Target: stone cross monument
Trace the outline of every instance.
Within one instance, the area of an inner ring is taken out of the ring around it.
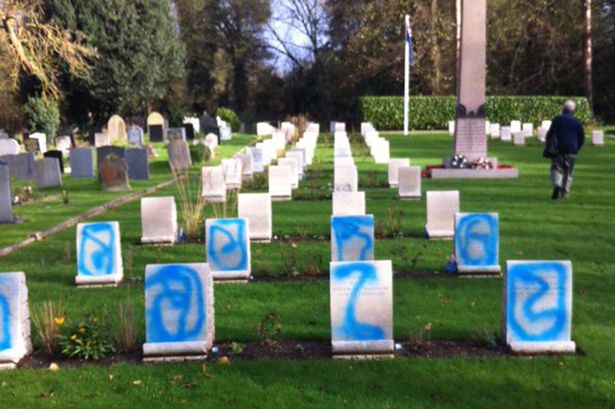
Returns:
[[[462,18],[461,37],[460,64],[458,64],[458,99],[456,111],[456,120],[454,144],[454,155],[462,155],[470,160],[474,160],[487,156],[487,145],[485,125],[485,107],[486,49],[486,0],[462,0]]]

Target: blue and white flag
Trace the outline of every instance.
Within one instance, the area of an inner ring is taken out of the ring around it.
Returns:
[[[413,38],[411,26],[411,25],[408,18],[406,21],[406,31],[405,29],[406,35],[406,40],[408,45],[409,53],[409,64],[412,65],[413,63]]]

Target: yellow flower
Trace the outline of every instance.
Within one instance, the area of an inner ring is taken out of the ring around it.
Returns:
[[[54,319],[54,323],[58,326],[62,326],[65,322],[65,317],[55,317]]]
[[[77,335],[76,334],[72,334],[74,335],[71,335],[70,339],[73,341],[77,339]]]
[[[80,326],[79,331],[81,334],[85,334],[86,333],[86,329],[85,327],[81,327]]]

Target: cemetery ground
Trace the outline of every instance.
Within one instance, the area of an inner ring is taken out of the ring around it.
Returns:
[[[424,180],[422,201],[398,201],[396,190],[388,187],[386,165],[375,164],[358,136],[352,136],[352,150],[359,172],[359,190],[366,191],[366,210],[376,218],[376,260],[392,259],[394,272],[394,339],[404,344],[404,351],[392,360],[370,361],[334,360],[325,355],[330,339],[328,264],[330,259],[329,237],[333,172],[333,138],[321,134],[315,160],[290,202],[273,203],[273,234],[278,238],[269,244],[252,244],[252,282],[245,284],[215,284],[215,337],[217,345],[235,343],[233,348],[222,348],[231,362],[223,365],[213,355],[208,362],[152,365],[141,365],[139,352],[117,355],[100,363],[86,363],[44,356],[33,329],[36,352],[19,370],[0,373],[0,401],[3,407],[142,407],[145,401],[149,407],[317,407],[321,408],[500,407],[615,408],[615,239],[613,163],[615,141],[608,137],[604,148],[585,147],[578,161],[571,198],[566,201],[550,201],[549,164],[541,155],[542,147],[535,141],[522,148],[499,142],[489,142],[490,155],[519,168],[519,180]],[[508,260],[572,260],[574,275],[572,338],[580,349],[576,355],[523,357],[507,354],[499,344],[502,278],[458,278],[442,272],[453,249],[452,241],[428,241],[424,236],[426,190],[460,190],[462,212],[500,212],[500,264]],[[145,338],[143,274],[147,263],[202,262],[206,256],[203,242],[166,246],[139,245],[141,234],[139,200],[96,217],[95,221],[120,221],[126,282],[118,288],[75,289],[75,228],[71,228],[0,259],[0,271],[24,271],[27,275],[31,310],[40,309],[44,301],[63,302],[66,319],[75,322],[94,315],[117,334],[119,325],[118,306],[128,299],[133,308],[138,349]],[[69,191],[70,203],[36,203],[14,209],[26,222],[2,228],[1,247],[120,195],[100,193],[97,183],[65,180],[64,189]],[[435,165],[450,153],[450,138],[443,133],[417,133],[408,138],[396,133],[381,134],[391,141],[391,157],[409,157],[412,165]],[[162,156],[152,164],[153,177],[148,183],[133,183],[133,191],[171,178]],[[253,140],[247,135],[222,146],[218,159]],[[233,218],[235,210],[232,205],[206,207],[206,216],[223,213]],[[267,343],[268,356],[248,357],[247,346]],[[266,178],[246,183],[242,191],[267,191]],[[276,359],[276,349],[291,345],[293,359]],[[314,344],[323,347],[316,359],[301,359],[302,347],[307,355]],[[155,196],[178,194],[174,185],[157,192]],[[254,331],[269,316],[272,330]],[[61,365],[57,373],[46,369],[51,360]]]

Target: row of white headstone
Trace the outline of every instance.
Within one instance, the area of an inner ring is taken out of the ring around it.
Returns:
[[[498,123],[491,123],[486,120],[485,129],[486,134],[493,139],[500,139],[505,142],[512,142],[516,146],[524,146],[526,139],[534,136],[534,123],[523,123],[517,120],[512,120],[509,126],[502,126]],[[538,128],[536,128],[536,137],[539,142],[545,142],[547,133],[551,127],[552,120],[543,120]],[[600,130],[592,130],[591,135],[591,141],[593,146],[604,146],[604,131]],[[448,126],[448,131],[451,136],[455,134],[455,121],[449,121]]]
[[[376,164],[387,164],[390,159],[390,148],[389,141],[379,135],[379,133],[371,123],[361,123],[361,134],[366,144],[370,149],[370,153]]]

